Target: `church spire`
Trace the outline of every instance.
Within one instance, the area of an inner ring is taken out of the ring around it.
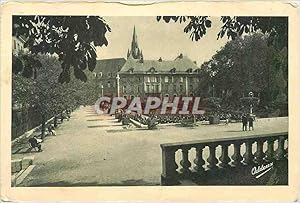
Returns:
[[[133,34],[132,43],[138,44],[137,43],[137,38],[136,33],[135,24],[134,26]]]
[[[130,56],[131,54],[133,58],[136,59],[140,59],[141,55],[141,50],[139,48],[137,38],[136,29],[134,25],[133,31],[133,35],[131,45]]]
[[[127,60],[129,58],[130,54],[129,48],[127,54]]]

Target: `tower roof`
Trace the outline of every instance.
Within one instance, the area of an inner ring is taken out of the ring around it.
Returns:
[[[134,26],[133,35],[132,42],[135,42],[137,45],[137,37],[136,33],[135,24]]]
[[[130,53],[128,54],[133,55],[131,56],[135,59],[140,59],[141,55],[140,54],[141,51],[138,45],[137,38],[136,30],[135,25],[133,31],[133,35],[132,39]]]

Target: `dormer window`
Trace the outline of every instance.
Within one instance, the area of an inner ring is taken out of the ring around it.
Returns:
[[[200,72],[200,68],[198,68],[194,70],[194,72],[199,73]]]
[[[176,72],[176,68],[172,68],[170,71],[171,73],[175,73]]]
[[[127,71],[130,73],[133,73],[133,68],[131,68]]]
[[[193,69],[191,68],[187,69],[188,74],[189,73],[192,73]]]
[[[154,73],[156,72],[155,68],[153,67],[152,66],[149,70],[149,72]]]

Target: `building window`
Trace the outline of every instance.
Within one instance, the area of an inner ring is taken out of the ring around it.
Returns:
[[[135,99],[134,98],[133,94],[132,96],[131,94],[131,100]]]
[[[159,93],[159,85],[155,85],[155,93]]]
[[[155,77],[151,77],[151,82],[156,83],[158,80],[158,78],[154,76]]]
[[[14,49],[16,49],[16,39],[15,41],[14,39],[13,44]]]
[[[168,83],[169,81],[169,77],[167,76],[165,76],[165,83]]]
[[[127,97],[128,96],[124,95],[124,98],[127,99]]]
[[[109,80],[107,83],[107,87],[110,88],[111,88],[111,82]]]
[[[173,91],[176,92],[176,85],[173,85]]]
[[[189,87],[190,92],[191,91],[193,91],[193,86],[191,84]]]
[[[146,85],[146,92],[149,93],[150,91],[150,85]]]
[[[145,80],[146,82],[150,82],[150,78],[147,76],[146,75]]]
[[[180,77],[180,82],[183,82],[183,77]]]
[[[183,85],[180,85],[180,92],[184,91],[183,90]]]
[[[138,85],[137,90],[138,94],[140,91],[140,87]]]
[[[111,77],[111,73],[109,71],[107,74],[107,77]]]
[[[154,90],[153,85],[150,85],[150,93],[153,93]]]
[[[126,93],[126,86],[123,86],[123,93]]]
[[[172,75],[172,79],[171,77],[172,80],[172,83],[174,83],[174,77]]]

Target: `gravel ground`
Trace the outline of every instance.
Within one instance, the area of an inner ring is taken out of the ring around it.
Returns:
[[[20,186],[84,186],[107,185],[160,185],[161,163],[161,153],[160,144],[167,143],[225,137],[247,136],[255,134],[260,134],[278,132],[286,132],[288,129],[288,117],[265,119],[259,119],[254,123],[255,127],[255,131],[242,132],[240,123],[213,125],[202,125],[192,128],[187,128],[176,126],[160,126],[158,130],[134,129],[133,128],[125,129],[111,116],[95,114],[92,106],[88,107],[82,107],[74,112],[70,120],[63,123],[57,130],[57,136],[47,137],[43,145],[43,152],[20,153],[11,155],[13,159],[34,155],[35,157],[34,163],[36,166],[33,170],[25,179]],[[176,154],[176,159],[180,160],[181,155],[179,151]],[[194,157],[194,150],[191,150],[191,162]],[[204,154],[205,159],[208,155],[207,148]],[[219,156],[219,148],[217,148],[217,156]],[[232,154],[232,149],[230,149],[228,154]]]

